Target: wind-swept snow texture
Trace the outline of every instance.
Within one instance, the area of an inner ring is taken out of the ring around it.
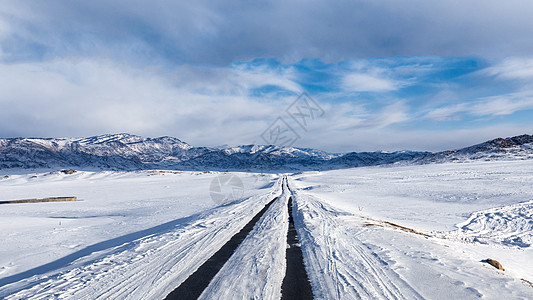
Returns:
[[[503,245],[527,248],[532,246],[533,240],[533,201],[530,201],[522,203],[494,208],[473,213],[470,218],[466,221],[457,225],[459,228],[455,231],[450,233],[450,237],[454,236],[465,241],[476,242],[486,244],[498,243]]]

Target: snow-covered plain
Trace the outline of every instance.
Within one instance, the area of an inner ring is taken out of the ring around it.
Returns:
[[[436,164],[415,166],[373,167],[299,174],[291,177],[296,193],[300,226],[303,238],[302,247],[307,258],[308,270],[315,294],[321,298],[334,299],[375,298],[389,299],[393,298],[464,299],[483,297],[489,299],[533,299],[533,250],[530,245],[533,235],[533,204],[533,161],[507,161]],[[483,262],[487,257],[501,262],[506,271],[500,271]]]
[[[455,163],[406,166],[369,167],[321,172],[306,172],[288,175],[289,190],[278,175],[234,173],[243,180],[244,195],[229,204],[217,205],[209,196],[210,183],[219,173],[152,171],[126,172],[80,172],[70,175],[59,173],[17,174],[0,179],[0,200],[64,196],[78,196],[79,202],[0,205],[0,296],[9,299],[31,298],[106,299],[162,299],[189,276],[241,228],[274,197],[279,197],[201,295],[203,299],[278,299],[285,270],[284,261],[288,214],[287,205],[288,197],[293,196],[295,223],[301,242],[307,272],[317,299],[414,299],[418,298],[435,299],[529,299],[533,298],[533,254],[531,246],[533,239],[533,161],[518,161]],[[488,258],[499,260],[506,271],[500,271],[482,261]]]

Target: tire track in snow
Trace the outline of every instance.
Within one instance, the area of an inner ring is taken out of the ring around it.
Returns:
[[[282,193],[278,200],[273,204],[255,225],[253,229],[211,281],[208,286],[199,297],[199,299],[291,299],[313,299],[313,294],[303,262],[303,257],[300,247],[292,216],[292,201],[286,177],[282,177]]]
[[[289,225],[287,239],[286,262],[286,275],[283,282],[282,289],[282,299],[313,299],[313,293],[303,260],[303,256],[294,222],[292,206],[293,204],[292,197],[290,197],[288,203]]]
[[[251,221],[247,224],[223,246],[201,266],[191,275],[165,298],[166,300],[185,299],[197,299],[207,287],[211,281],[228,260],[254,227],[254,226],[268,209],[278,198],[277,196],[270,202],[257,214],[253,217]]]
[[[312,196],[293,192],[293,196],[297,198],[295,210],[295,221],[302,238],[302,249],[316,297],[327,299],[422,299],[419,293],[407,283],[395,272],[375,253],[357,238],[354,232],[347,232],[342,219],[348,214],[330,207],[318,199]]]
[[[284,184],[283,191],[279,198],[267,211],[254,227],[254,228],[212,280],[198,299],[205,300],[248,299],[278,300],[282,297],[281,290],[286,271],[286,256],[287,234],[289,226],[288,201],[290,193]]]
[[[223,251],[224,255],[217,253],[212,257],[170,295],[166,299],[230,299],[234,298],[245,299],[279,299],[280,295],[282,299],[313,299],[312,288],[303,261],[303,256],[300,245],[292,214],[292,199],[286,178],[282,178],[282,195],[265,206],[247,226],[249,230],[239,232],[243,240],[231,250]],[[205,265],[216,265],[220,268],[210,268]],[[281,220],[288,220],[288,224],[283,225]],[[249,276],[254,278],[251,282]]]

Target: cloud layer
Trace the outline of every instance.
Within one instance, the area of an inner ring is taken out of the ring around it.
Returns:
[[[0,3],[0,136],[84,136],[105,133],[126,132],[150,136],[173,135],[195,145],[245,144],[262,143],[261,134],[278,117],[286,118],[301,137],[295,145],[341,152],[408,149],[440,150],[464,146],[498,136],[531,133],[533,104],[533,42],[529,30],[533,25],[533,4],[528,1],[435,1],[412,0],[400,2],[388,1],[232,1],[228,2],[102,1],[77,2],[54,0],[45,2],[26,0]],[[302,129],[285,111],[302,92],[309,92],[326,113]]]
[[[408,58],[361,60],[327,64],[317,60],[304,60],[294,64],[284,64],[272,59],[230,64],[227,68],[184,65],[172,69],[137,67],[104,59],[57,59],[45,62],[0,64],[0,136],[82,136],[112,132],[127,132],[150,136],[172,135],[196,145],[205,145],[265,143],[260,135],[276,118],[281,117],[288,121],[301,137],[295,145],[320,148],[332,151],[361,151],[411,149],[438,150],[465,145],[493,137],[498,133],[505,135],[521,134],[533,121],[525,116],[533,112],[533,90],[529,81],[509,80],[505,74],[515,74],[507,60],[491,64],[478,59],[464,58],[414,57]],[[301,128],[287,113],[287,109],[304,90],[308,92],[326,113]],[[441,141],[453,141],[456,135],[468,140],[457,139],[446,147]],[[519,73],[523,65],[514,60]]]
[[[49,1],[26,0],[22,1],[7,1],[0,3],[0,36],[4,60],[44,59],[71,56],[94,56],[162,64],[177,63],[206,63],[224,65],[237,61],[245,61],[261,57],[276,57],[285,62],[295,62],[308,57],[315,57],[334,62],[361,58],[428,55],[445,56],[477,55],[497,58],[528,55],[533,52],[533,41],[530,37],[533,26],[533,2],[525,0],[511,0],[503,2],[494,0],[450,1],[409,0],[405,1],[366,0],[350,1],[223,1],[155,1],[125,0],[109,2],[101,0],[76,2],[55,0]]]

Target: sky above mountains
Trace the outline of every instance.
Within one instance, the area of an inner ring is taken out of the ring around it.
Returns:
[[[73,2],[69,1],[13,1],[0,3],[0,137],[36,137],[87,136],[105,133],[126,132],[147,136],[175,136],[193,145],[289,143],[295,146],[317,148],[336,152],[413,149],[434,151],[461,147],[490,139],[533,132],[533,41],[531,37],[533,6],[529,1],[447,1],[443,3],[410,0],[401,2],[385,1],[344,1],[224,2],[112,1]],[[276,139],[271,133],[282,130],[290,139]]]

